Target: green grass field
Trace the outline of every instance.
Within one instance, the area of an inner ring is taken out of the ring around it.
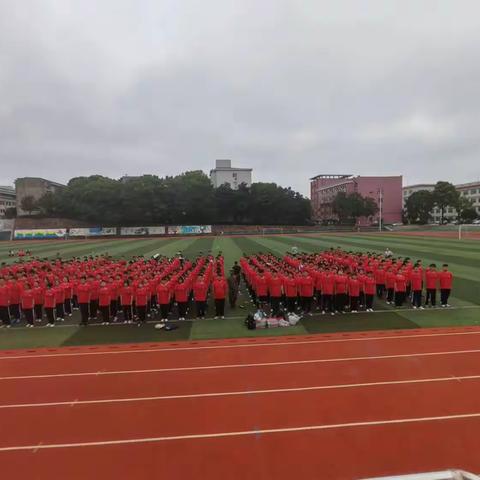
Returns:
[[[152,323],[140,328],[128,325],[77,327],[77,319],[53,329],[40,328],[30,329],[19,327],[0,330],[0,348],[4,349],[70,345],[134,342],[186,340],[248,336],[298,334],[365,330],[423,328],[462,325],[476,325],[480,323],[480,240],[458,240],[425,236],[413,237],[390,234],[330,235],[311,236],[215,237],[129,239],[77,241],[34,241],[26,243],[0,242],[0,261],[11,262],[7,252],[12,248],[28,247],[34,255],[45,257],[55,257],[58,251],[64,258],[94,254],[109,254],[115,257],[130,257],[136,255],[150,256],[159,253],[170,256],[181,250],[187,258],[211,251],[215,254],[222,252],[225,257],[227,268],[244,253],[269,252],[280,255],[296,245],[301,251],[312,252],[338,246],[347,250],[383,252],[387,246],[398,256],[421,259],[426,263],[448,263],[455,276],[451,310],[440,309],[416,311],[407,308],[396,309],[382,302],[376,302],[374,313],[349,314],[332,317],[318,315],[305,319],[298,325],[294,327],[248,331],[242,323],[247,313],[252,307],[244,293],[239,298],[239,304],[246,307],[227,311],[227,318],[223,320],[208,320],[179,322],[177,330],[167,332],[154,330]]]

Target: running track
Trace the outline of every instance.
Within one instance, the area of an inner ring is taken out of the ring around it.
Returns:
[[[3,478],[28,479],[193,479],[286,479],[297,478],[348,479],[458,467],[480,473],[480,328],[470,327],[461,329],[435,329],[194,342],[125,345],[0,352],[0,466]]]

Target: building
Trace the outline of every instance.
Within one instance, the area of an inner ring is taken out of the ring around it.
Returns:
[[[44,195],[49,192],[53,193],[59,189],[66,186],[46,179],[35,177],[22,177],[24,178],[19,178],[15,181],[15,185],[17,209],[17,216],[27,215],[34,212],[28,212],[22,209],[22,202],[25,197],[31,196],[34,200],[38,200]]]
[[[388,224],[402,222],[402,176],[355,176],[348,174],[339,175],[333,174],[321,174],[310,179],[312,209],[315,220],[319,222],[329,220],[336,219],[331,203],[339,192],[349,193],[358,193],[365,197],[371,197],[381,208],[382,222]],[[362,218],[358,222],[363,225],[379,221],[380,216],[380,207],[379,211],[372,219]]]
[[[216,160],[216,167],[210,171],[210,178],[212,183],[215,188],[228,183],[232,189],[237,189],[242,183],[249,187],[252,185],[252,168],[239,168],[231,166],[231,160]]]
[[[454,185],[461,196],[465,197],[471,201],[479,217],[480,217],[480,181],[474,182]],[[418,185],[405,186],[403,189],[403,204],[405,208],[406,201],[411,194],[417,191],[424,190],[433,191],[436,184],[416,184]],[[457,219],[457,212],[455,208],[448,206],[444,212],[444,219],[448,221],[453,221]],[[431,221],[438,224],[441,220],[441,210],[435,206],[431,213]]]
[[[5,211],[9,208],[14,208],[16,205],[16,197],[15,188],[10,186],[0,186],[0,218],[5,217]]]

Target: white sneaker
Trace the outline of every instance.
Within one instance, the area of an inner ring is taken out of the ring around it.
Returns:
[[[334,316],[336,314],[333,312],[331,312],[331,315]]]
[[[413,309],[417,309],[417,307],[415,306],[413,306]]]
[[[322,311],[322,315],[325,315],[326,312],[324,311]]]
[[[216,316],[215,315],[214,319],[218,319],[220,317]]]
[[[419,308],[419,309],[423,310],[426,308],[422,306],[421,306],[417,308]]]
[[[352,310],[351,313],[358,313],[357,310]]]
[[[221,319],[224,319],[226,317],[222,316],[221,315]]]

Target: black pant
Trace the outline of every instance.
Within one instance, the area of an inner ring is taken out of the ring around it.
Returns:
[[[64,312],[70,316],[72,313],[72,305],[71,300],[70,298],[66,298],[64,302]]]
[[[287,310],[290,314],[291,313],[295,311],[295,307],[296,297],[286,297]]]
[[[344,311],[347,299],[347,297],[346,293],[339,293],[335,295],[335,309],[338,311]]]
[[[365,305],[366,309],[372,309],[373,307],[373,303],[374,295],[372,294],[366,294],[365,297]]]
[[[315,295],[316,300],[318,309],[319,308],[321,308],[322,304],[322,294],[320,290],[316,290]]]
[[[303,312],[306,313],[310,313],[312,305],[313,297],[314,296],[301,296],[301,307]]]
[[[108,323],[110,322],[110,309],[108,305],[106,306],[101,306],[99,307],[101,314],[102,321]]]
[[[139,321],[143,323],[146,321],[146,314],[147,306],[145,305],[137,305],[137,313]]]
[[[398,291],[396,292],[395,293],[395,306],[399,307],[403,306],[404,300],[405,302],[406,292],[404,291]]]
[[[451,290],[449,289],[441,289],[440,293],[441,299],[441,305],[447,305]]]
[[[417,307],[417,308],[421,306],[422,295],[422,291],[420,290],[415,290],[413,291],[412,302],[412,306]]]
[[[429,301],[431,305],[434,306],[436,305],[436,289],[427,289],[426,298],[426,305],[430,304],[429,303]]]
[[[57,318],[59,318],[63,319],[65,315],[64,308],[64,304],[62,303],[58,303],[60,304],[56,304],[56,314]]]
[[[29,309],[24,309],[22,310],[25,316],[26,320],[28,324],[33,325],[34,321],[34,317],[33,308],[27,308]]]
[[[0,319],[4,325],[9,325],[11,324],[10,319],[10,315],[8,306],[0,306]]]
[[[270,300],[272,313],[275,317],[276,316],[279,314],[280,310],[280,297],[271,297]]]
[[[350,296],[350,306],[352,311],[358,311],[359,299],[359,297],[357,296]]]
[[[93,300],[90,300],[90,314],[91,318],[97,318],[97,314],[99,306],[99,300],[97,299]]]
[[[49,324],[54,324],[55,322],[55,311],[53,307],[49,307],[44,309],[47,317],[47,320]],[[85,305],[87,305],[86,303]]]
[[[177,302],[178,304],[178,314],[179,318],[185,318],[187,309],[188,302]]]
[[[387,300],[388,302],[392,302],[394,298],[394,288],[388,288],[387,291]]]
[[[9,308],[10,314],[11,319],[16,320],[20,320],[20,308],[19,304],[11,304]]]
[[[268,303],[268,296],[259,296],[257,302],[257,306],[264,306],[264,304]]]
[[[160,304],[161,319],[165,320],[168,318],[168,314],[170,309],[170,304]]]
[[[132,306],[130,305],[122,305],[123,316],[125,321],[131,321],[133,316],[132,311]]]
[[[365,304],[365,294],[362,290],[360,293],[359,301],[360,303],[360,307],[364,306]]]
[[[325,292],[322,296],[322,301],[323,303],[322,307],[323,311],[332,312],[334,311],[333,299],[333,295],[331,294],[325,294]]]
[[[39,304],[36,304],[34,308],[35,316],[36,320],[42,320],[43,314],[43,305]]]
[[[385,290],[385,285],[383,284],[376,284],[376,290],[378,298],[382,298]]]
[[[215,307],[216,313],[215,311],[215,316],[220,317],[224,316],[225,300],[226,299],[215,299]]]
[[[110,312],[113,317],[117,317],[118,308],[118,304],[116,299],[112,299],[110,303]]]
[[[78,308],[78,299],[77,295],[73,295],[72,298],[72,302],[73,308]]]
[[[196,301],[196,305],[197,317],[205,317],[206,314],[206,310],[207,302],[203,300],[201,301]]]
[[[89,303],[79,303],[79,307],[81,316],[81,323],[85,325],[88,323],[89,315]]]

